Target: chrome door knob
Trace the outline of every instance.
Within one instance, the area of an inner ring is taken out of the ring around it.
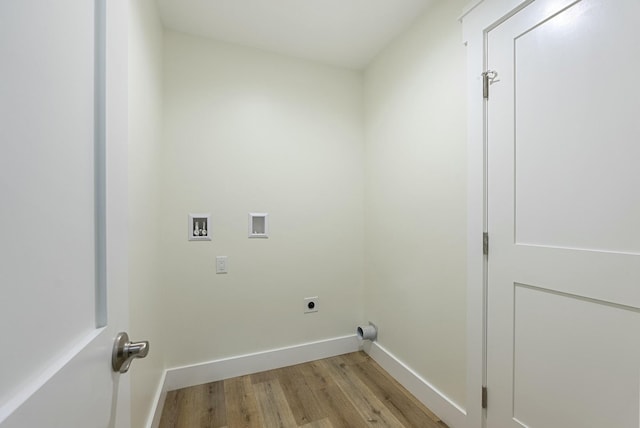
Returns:
[[[121,373],[126,373],[129,369],[131,363],[134,358],[143,358],[147,356],[149,349],[149,341],[134,342],[130,342],[127,332],[122,332],[117,335],[114,345],[112,356],[112,366],[114,371]]]

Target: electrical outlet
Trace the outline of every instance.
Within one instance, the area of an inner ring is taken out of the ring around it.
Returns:
[[[227,260],[228,262],[227,256],[217,256],[216,259],[216,273],[219,274],[224,274],[228,273],[228,265]]]
[[[312,297],[304,298],[304,313],[309,313],[318,312],[319,308],[319,299],[316,295],[316,297]]]

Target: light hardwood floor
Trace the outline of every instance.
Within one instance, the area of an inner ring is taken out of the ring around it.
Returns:
[[[367,427],[446,428],[445,424],[362,351],[321,360],[168,392],[160,424],[161,428],[353,428]]]

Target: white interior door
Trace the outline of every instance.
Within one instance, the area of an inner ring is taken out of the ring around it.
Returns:
[[[126,212],[126,159],[127,113],[126,105],[127,30],[126,3],[120,0],[98,1],[59,0],[55,1],[9,0],[0,2],[0,292],[0,323],[3,332],[0,350],[0,424],[1,428],[60,427],[128,427],[128,382],[110,369],[114,336],[127,325]]]
[[[575,428],[604,427],[628,428],[640,426],[640,83],[640,0],[537,0],[488,32],[488,68],[499,73],[491,87],[488,103],[488,229],[490,240],[488,274],[487,380],[488,392],[487,427]]]

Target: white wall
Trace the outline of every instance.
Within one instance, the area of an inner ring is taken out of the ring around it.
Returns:
[[[167,365],[173,367],[355,333],[355,325],[363,320],[363,157],[362,79],[358,73],[176,33],[165,32],[162,191],[162,273],[160,294],[165,304],[164,336]],[[187,242],[187,221],[189,212],[212,213],[212,242]],[[247,239],[247,216],[249,212],[269,212],[271,235],[269,239]],[[320,299],[319,313],[303,315],[303,297],[318,295]],[[228,255],[229,274],[215,275],[215,256]]]
[[[420,19],[381,53],[365,71],[366,149],[366,285],[365,304],[367,318],[378,325],[380,343],[459,406],[465,405],[466,221],[466,130],[465,54],[458,17],[467,0],[439,1]]]
[[[438,1],[426,14],[382,52],[363,74],[168,31],[163,34],[150,0],[134,5],[131,59],[131,237],[132,336],[152,340],[151,358],[132,370],[134,388],[134,427],[146,417],[162,368],[193,364],[354,333],[355,324],[368,320],[378,323],[380,343],[459,406],[465,407],[466,177],[465,57],[457,18],[465,1]],[[187,242],[188,212],[211,212],[213,241]],[[247,239],[247,212],[270,212],[271,236],[268,240]],[[302,314],[302,298],[319,295],[320,312],[309,315]],[[215,275],[216,255],[229,256],[229,274]]]
[[[150,353],[146,359],[134,362],[130,373],[132,384],[132,427],[143,427],[152,406],[164,367],[163,343],[165,339],[162,326],[163,310],[160,299],[159,244],[160,225],[159,204],[160,153],[162,105],[162,63],[163,31],[153,0],[138,0],[130,2],[129,45],[129,163],[128,171],[129,183],[129,233],[130,335],[133,340],[150,340]]]

